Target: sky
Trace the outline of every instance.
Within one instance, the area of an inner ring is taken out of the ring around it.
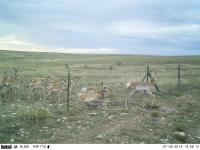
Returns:
[[[133,54],[156,55],[200,55],[200,0],[0,0],[0,49],[5,50],[32,51],[53,52],[76,53],[116,54]]]

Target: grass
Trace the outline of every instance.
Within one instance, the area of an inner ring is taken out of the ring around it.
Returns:
[[[152,112],[151,115],[153,117],[157,117],[161,114],[158,112]]]
[[[19,119],[24,120],[32,120],[37,122],[43,120],[50,118],[51,115],[48,109],[43,107],[27,106],[20,106],[17,111],[17,117],[18,115]]]
[[[109,93],[108,98],[113,99],[115,98],[115,95],[113,93]]]
[[[10,51],[0,51],[0,77],[2,77],[5,70],[10,74],[14,69],[18,70],[20,87],[15,93],[6,90],[0,91],[0,143],[97,143],[159,143],[161,138],[167,139],[170,143],[184,142],[193,143],[199,143],[198,139],[193,137],[199,137],[199,127],[200,121],[199,117],[200,97],[199,91],[200,87],[199,72],[200,56],[186,56],[174,57],[152,56],[120,55],[84,55],[41,53],[15,52]],[[70,68],[71,78],[70,101],[69,110],[67,112],[66,91],[62,93],[61,105],[58,102],[58,97],[55,95],[50,96],[45,100],[37,90],[30,96],[30,89],[24,86],[33,79],[39,77],[45,77],[51,74],[60,79],[67,79],[68,68]],[[125,109],[125,101],[127,94],[125,84],[132,79],[139,81],[144,77],[147,65],[150,65],[152,76],[157,70],[157,78],[156,78],[160,93],[154,92],[156,98],[138,92],[130,101],[129,105],[129,109]],[[106,96],[107,104],[107,109],[101,106],[95,109],[88,109],[86,104],[79,103],[76,107],[75,103],[82,87],[95,86],[100,87],[101,82],[111,88],[112,92]],[[181,87],[177,87],[177,64],[181,61]],[[177,136],[174,132],[184,132],[190,135],[192,138],[187,137],[185,141]],[[95,140],[96,135],[104,135],[106,137]]]
[[[160,102],[158,100],[152,99],[154,100],[146,100],[144,103],[144,107],[147,109],[159,109],[160,107]]]
[[[133,136],[135,133],[136,132],[135,129],[129,128],[123,128],[121,129],[120,130],[120,135],[125,136]]]
[[[181,122],[179,122],[175,124],[175,130],[181,132],[185,132],[185,125]]]

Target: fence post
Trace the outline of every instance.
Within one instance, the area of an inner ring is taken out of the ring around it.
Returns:
[[[149,66],[147,66],[147,83],[149,80]]]
[[[67,113],[69,110],[69,100],[70,86],[70,70],[68,70],[68,78],[67,91]]]
[[[177,67],[178,71],[178,86],[180,86],[180,62],[178,65],[178,69]]]

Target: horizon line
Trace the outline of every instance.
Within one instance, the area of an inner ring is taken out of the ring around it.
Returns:
[[[159,54],[158,55],[154,54],[147,54],[131,53],[90,53],[92,52],[88,53],[79,53],[67,52],[61,51],[63,52],[56,51],[58,52],[50,51],[44,51],[28,50],[12,50],[4,49],[0,49],[0,51],[18,52],[37,53],[48,53],[61,54],[65,54],[80,55],[127,55],[142,56],[150,56],[165,57],[177,57],[192,56],[200,56],[200,54],[195,54],[177,55],[179,54],[175,55],[173,55],[167,54],[169,55],[161,54],[163,55]]]

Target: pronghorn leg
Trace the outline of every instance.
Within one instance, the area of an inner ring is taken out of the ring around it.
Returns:
[[[103,105],[105,110],[107,110],[107,105],[106,101],[101,101],[102,105]]]
[[[30,91],[31,99],[34,99],[34,96],[35,88],[32,88]]]
[[[148,94],[154,97],[157,97],[150,91],[149,90]]]
[[[134,90],[130,93],[132,94],[129,94],[128,98],[127,97],[125,101],[126,109],[128,109],[128,100],[130,98],[135,94],[136,90]]]
[[[50,91],[45,95],[44,100],[48,99],[47,98],[51,93],[51,91]]]
[[[32,88],[28,90],[28,95],[29,99],[32,98]]]
[[[82,101],[82,102],[86,99],[84,97],[85,95],[82,91],[81,95],[79,92],[79,95],[76,99],[75,107],[76,106],[77,108],[78,103]],[[83,90],[83,89],[82,88],[82,90]]]
[[[144,93],[147,94],[147,90],[144,90]]]
[[[41,99],[38,100],[41,100],[42,96],[42,92],[43,94],[42,89],[40,89],[40,94],[39,98]]]
[[[133,90],[130,96],[130,98],[133,97],[136,91],[137,90]]]
[[[125,101],[126,109],[128,109],[128,99],[127,97]]]

